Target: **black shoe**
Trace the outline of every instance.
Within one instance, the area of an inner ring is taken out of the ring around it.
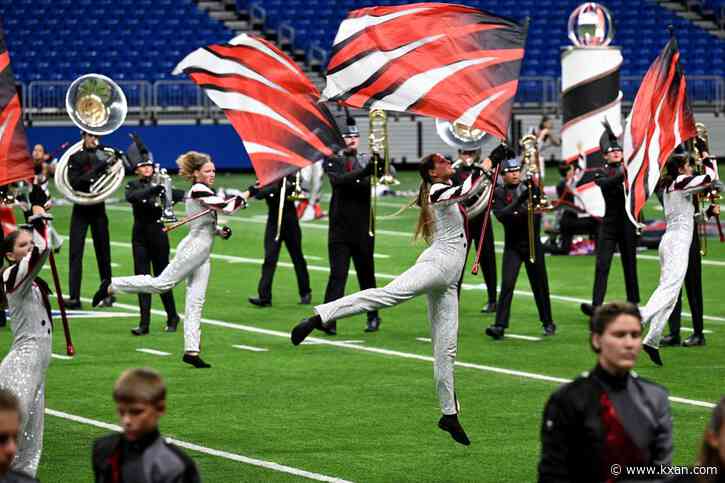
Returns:
[[[367,325],[365,329],[363,330],[366,332],[375,332],[379,330],[381,319],[380,317],[376,317],[367,321]]]
[[[302,305],[310,305],[311,303],[311,299],[312,295],[310,291],[309,293],[306,294],[301,296],[299,304]]]
[[[179,319],[178,315],[174,317],[167,320],[167,323],[165,328],[164,329],[165,332],[176,332],[177,330],[178,323],[180,322],[180,317]]]
[[[481,313],[495,313],[497,309],[496,303],[494,302],[489,302],[485,307],[481,309]]]
[[[199,355],[183,354],[182,361],[195,367],[196,368],[210,368],[211,365],[202,360]]]
[[[251,297],[247,300],[252,304],[259,307],[267,307],[272,305],[270,300],[263,300],[260,298],[258,298]]]
[[[82,307],[80,300],[76,299],[65,299],[64,302],[64,307],[69,310],[80,310]]]
[[[103,299],[102,303],[99,305],[102,307],[113,307],[113,305],[116,301],[116,297],[112,295]]]
[[[588,303],[581,303],[580,308],[583,313],[589,317],[592,317],[595,309],[593,305]]]
[[[0,327],[5,327],[7,324],[7,318],[6,313],[4,309],[0,308]]]
[[[470,445],[470,441],[459,422],[456,414],[451,415],[443,415],[438,422],[438,427],[443,430],[450,433],[453,439],[457,442],[466,446]]]
[[[332,321],[327,323],[323,323],[319,330],[323,331],[326,335],[332,336],[336,336],[337,335],[336,328],[336,321]]]
[[[139,336],[146,335],[149,333],[149,328],[140,326],[133,329],[131,329],[131,333],[135,336]]]
[[[108,288],[111,282],[110,280],[103,280],[100,285],[98,290],[94,295],[92,301],[92,307],[96,307],[109,296],[108,293]]]
[[[315,316],[304,319],[293,328],[291,332],[291,342],[296,346],[300,344],[315,329],[322,329],[323,325],[319,315],[315,315]]]
[[[658,349],[645,344],[642,345],[644,351],[645,351],[652,361],[652,362],[658,366],[663,366],[663,362],[660,356],[659,350]]]
[[[682,342],[682,346],[687,347],[704,346],[706,342],[703,334],[693,334],[686,339],[686,340]]]
[[[552,322],[553,323],[545,324],[543,327],[544,332],[543,333],[544,336],[554,336],[556,332],[556,325]]]
[[[503,338],[505,329],[503,327],[496,325],[492,325],[485,329],[485,334],[491,337],[495,340],[499,340]]]
[[[681,339],[679,335],[676,336],[671,334],[670,335],[664,336],[660,342],[661,347],[662,346],[673,347],[680,346],[681,344]]]

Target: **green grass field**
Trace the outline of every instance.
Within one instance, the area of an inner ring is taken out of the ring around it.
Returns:
[[[183,335],[162,333],[165,317],[156,311],[149,336],[136,338],[128,331],[138,323],[136,315],[111,317],[115,313],[137,314],[137,297],[122,295],[114,308],[101,309],[106,316],[70,319],[77,355],[73,360],[53,359],[47,377],[45,446],[38,477],[45,483],[91,481],[90,448],[93,439],[109,431],[97,425],[117,423],[111,393],[113,381],[125,367],[149,366],[161,371],[168,385],[168,414],[160,423],[164,435],[216,451],[187,450],[197,463],[205,482],[298,481],[307,477],[380,482],[534,482],[540,450],[539,429],[543,405],[562,377],[567,380],[594,366],[595,357],[588,347],[586,321],[579,311],[579,302],[590,298],[594,272],[594,257],[547,257],[547,264],[557,336],[543,340],[507,339],[495,342],[482,333],[494,318],[479,312],[484,302],[481,276],[466,275],[462,296],[456,389],[462,405],[461,420],[473,443],[465,449],[436,427],[439,411],[433,386],[430,342],[421,339],[430,337],[424,297],[383,312],[380,332],[364,334],[364,315],[339,322],[337,337],[296,348],[289,343],[288,330],[312,309],[299,306],[294,273],[285,250],[276,273],[272,308],[259,309],[248,304],[247,297],[255,295],[263,253],[265,202],[256,202],[227,220],[235,233],[229,241],[216,241],[203,324],[203,355],[214,367],[197,371],[182,363]],[[674,397],[688,399],[672,403],[676,464],[692,464],[710,410],[697,402],[715,403],[722,395],[725,376],[725,302],[720,278],[725,272],[725,248],[712,238],[703,271],[707,347],[663,349],[664,368],[656,368],[643,356],[636,371],[666,386]],[[411,209],[398,218],[378,222],[376,270],[380,286],[412,264],[424,246],[410,241],[417,214]],[[321,303],[327,278],[327,220],[303,224],[303,244],[310,268],[314,303]],[[113,275],[133,274],[130,244],[132,218],[128,203],[110,205]],[[541,329],[526,277],[522,271],[513,304],[510,333],[538,337]],[[646,251],[637,263],[643,303],[657,284],[659,269],[656,251]],[[99,283],[92,244],[86,243],[83,280],[84,308]],[[620,260],[614,258],[607,299],[623,299],[624,290]],[[252,181],[251,176],[219,175],[216,186],[244,188]],[[68,233],[70,206],[53,208],[59,233]],[[65,245],[57,259],[63,284],[67,283],[68,250]],[[379,204],[380,214],[390,214],[405,200],[385,198]],[[63,355],[65,346],[60,325],[56,324],[54,352]],[[416,175],[403,172],[404,189],[416,189]],[[1,349],[8,349],[12,336],[8,328],[0,330]],[[177,304],[183,310],[184,285],[175,288]],[[168,352],[166,357],[136,351],[142,348]],[[173,246],[187,233],[183,228],[172,234]],[[346,291],[357,291],[357,281],[352,273]],[[494,223],[497,242],[504,241],[500,224]],[[265,349],[258,352],[236,348],[235,344]],[[154,297],[153,309],[162,309],[159,298]]]

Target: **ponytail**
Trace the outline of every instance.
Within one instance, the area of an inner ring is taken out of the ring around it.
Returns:
[[[422,179],[416,203],[420,208],[420,213],[413,239],[417,239],[423,238],[429,245],[432,241],[435,221],[431,212],[429,198],[432,181],[430,177],[429,170],[434,169],[436,157],[441,156],[438,154],[432,154],[422,158],[419,168],[419,173]]]
[[[680,173],[679,172],[680,168],[687,163],[687,157],[673,157],[668,160],[665,166],[663,175],[659,179],[657,188],[660,190],[666,190],[672,185]]]

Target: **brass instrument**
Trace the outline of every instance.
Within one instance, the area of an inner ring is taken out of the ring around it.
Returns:
[[[369,236],[374,237],[375,233],[375,219],[377,208],[377,193],[376,189],[378,185],[396,185],[401,184],[390,172],[389,140],[387,126],[387,115],[384,110],[376,109],[369,112],[369,134],[368,139],[371,158],[370,162],[374,163],[371,177],[370,186],[371,206],[369,220]],[[384,163],[383,175],[378,179],[378,164],[381,157]]]
[[[538,143],[536,137],[532,134],[528,134],[520,139],[519,144],[523,151],[523,162],[524,182],[529,184],[527,208],[528,225],[529,259],[532,264],[536,261],[534,219],[535,212],[540,212],[552,210],[553,206],[541,191],[540,175],[539,170],[539,156]],[[535,197],[533,193],[533,187],[539,188],[539,194]]]
[[[307,196],[304,192],[301,185],[301,170],[298,170],[295,177],[294,187],[291,193],[287,197],[288,200],[293,201],[302,201],[307,200]]]
[[[706,202],[716,202],[720,200],[720,193],[716,190],[712,190],[708,192],[698,193],[694,194],[697,205],[697,209],[696,220],[699,238],[701,256],[706,256],[708,251],[707,240],[707,227]],[[699,174],[705,174],[705,169],[704,162],[709,153],[709,135],[707,127],[701,121],[695,124],[696,130],[696,141],[691,143],[691,150],[695,165],[695,171]],[[719,217],[717,220],[719,226]],[[696,142],[698,139],[701,143]]]
[[[155,164],[154,168],[154,172],[152,176],[151,183],[154,187],[158,185],[163,186],[164,190],[159,196],[154,205],[162,209],[162,214],[159,222],[166,224],[167,223],[176,223],[178,220],[173,210],[173,190],[171,177],[165,168],[160,168],[160,164]]]
[[[73,123],[85,132],[99,136],[108,134],[116,130],[124,123],[128,108],[127,100],[121,88],[110,78],[97,74],[86,74],[72,82],[66,94],[66,109]],[[73,189],[68,179],[68,162],[71,156],[83,148],[83,141],[81,140],[69,148],[58,161],[54,177],[57,186],[61,193],[74,203],[84,205],[97,204],[109,197],[123,182],[125,171],[122,159],[119,152],[111,148],[100,149],[98,154],[106,159],[109,167],[91,186],[89,192],[83,192]]]
[[[284,206],[286,198],[286,193],[287,177],[283,177],[279,195],[278,209],[277,224],[277,232],[275,238],[275,242],[278,242],[280,240]]]

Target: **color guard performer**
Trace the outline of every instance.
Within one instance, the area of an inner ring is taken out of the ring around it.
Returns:
[[[126,277],[117,277],[110,280],[104,280],[93,298],[93,306],[98,305],[104,298],[117,292],[132,293],[166,293],[183,280],[187,281],[184,327],[185,352],[182,361],[198,368],[212,367],[200,358],[201,318],[210,272],[210,257],[216,235],[227,240],[231,235],[231,228],[217,225],[217,212],[221,211],[230,214],[245,206],[249,192],[225,200],[217,196],[212,188],[215,180],[215,165],[207,154],[190,151],[180,156],[177,160],[180,175],[190,180],[193,184],[186,197],[186,204],[189,233],[177,246],[175,257],[159,276],[142,275]]]
[[[298,345],[315,329],[326,331],[326,325],[336,320],[365,312],[398,305],[419,295],[426,294],[428,302],[428,313],[432,336],[434,357],[434,374],[442,416],[438,424],[439,428],[450,433],[454,440],[468,446],[470,442],[457,417],[458,410],[453,377],[458,335],[458,288],[467,257],[468,243],[465,233],[466,215],[459,203],[480,193],[491,184],[490,166],[486,166],[487,172],[476,167],[462,185],[452,185],[454,171],[450,162],[439,153],[422,158],[419,170],[422,181],[417,202],[421,209],[415,236],[424,238],[430,245],[417,259],[416,264],[382,288],[372,288],[314,307],[315,315],[302,321],[292,330],[291,338],[293,345]]]
[[[13,340],[10,350],[0,365],[0,388],[10,390],[19,400],[22,415],[17,454],[12,464],[12,469],[35,477],[42,452],[45,402],[45,381],[52,350],[52,322],[49,298],[50,290],[46,282],[38,276],[50,253],[46,227],[47,216],[43,208],[48,199],[40,186],[35,184],[30,194],[32,233],[27,229],[19,229],[9,234],[2,242],[2,260],[7,259],[12,265],[3,271],[0,283],[0,296],[9,309]]]

